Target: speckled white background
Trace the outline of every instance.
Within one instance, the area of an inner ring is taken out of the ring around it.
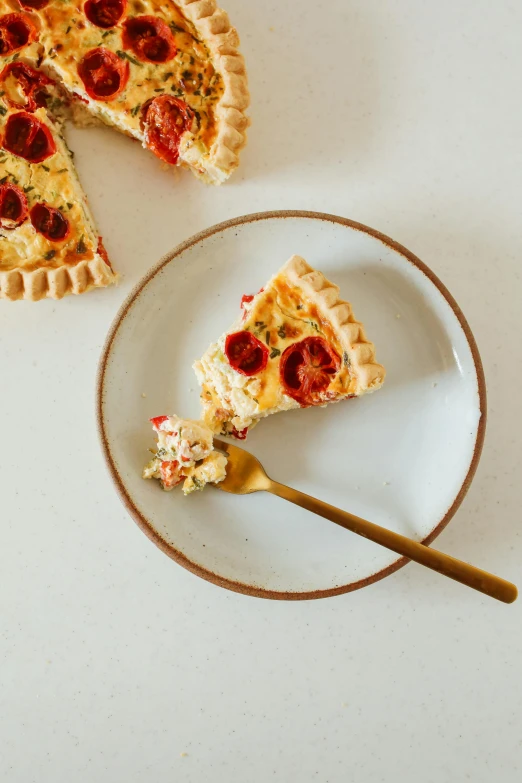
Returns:
[[[489,388],[489,423],[483,460],[465,503],[436,545],[522,584],[520,513],[520,365],[512,360],[520,327],[522,115],[517,93],[522,75],[522,6],[515,2],[349,1],[286,3],[228,0],[228,10],[240,30],[251,79],[253,126],[240,173],[223,189],[207,189],[186,175],[174,180],[133,143],[103,130],[70,133],[80,172],[114,262],[125,276],[119,288],[57,303],[0,303],[0,532],[0,779],[9,783],[163,782],[263,783],[277,781],[442,783],[460,781],[516,783],[522,775],[522,603],[503,606],[413,565],[365,590],[317,603],[270,603],[224,592],[179,568],[148,542],[120,505],[102,463],[94,423],[94,374],[104,335],[122,299],[147,268],[176,243],[208,225],[245,212],[278,208],[316,209],[348,216],[384,231],[417,253],[446,283],[467,314],[481,350]]]

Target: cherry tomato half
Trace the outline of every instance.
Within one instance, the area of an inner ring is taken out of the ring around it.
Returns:
[[[50,0],[18,0],[20,6],[27,10],[33,11],[34,10],[40,10],[47,6]]]
[[[129,65],[127,61],[120,59],[113,51],[100,47],[87,52],[78,67],[78,72],[88,94],[91,98],[101,101],[110,101],[119,95],[125,87],[129,76]]]
[[[46,86],[54,84],[53,80],[41,72],[22,62],[10,62],[3,70],[0,75],[0,83],[5,94],[4,98],[13,106],[22,106],[28,111],[33,112],[39,107],[45,107],[47,102]],[[19,85],[25,99],[25,103],[20,103],[20,96],[16,89]]]
[[[267,347],[256,337],[251,332],[245,331],[241,331],[227,335],[225,342],[225,353],[232,368],[238,372],[246,376],[252,376],[262,371],[266,366],[269,352]]]
[[[84,5],[84,11],[87,18],[92,24],[103,29],[108,29],[115,26],[121,19],[126,9],[126,0],[88,0]]]
[[[172,32],[168,26],[162,19],[152,16],[139,16],[128,19],[124,22],[122,39],[124,48],[131,49],[138,59],[146,62],[161,63],[169,61],[176,56],[177,50]]]
[[[142,113],[142,120],[144,128],[146,144],[156,156],[170,164],[176,164],[179,156],[179,145],[182,134],[191,129],[194,118],[192,111],[182,100],[168,95],[161,95],[146,104]]]
[[[31,114],[23,111],[9,116],[6,124],[4,137],[2,146],[10,152],[33,163],[41,162],[56,152],[56,146],[50,130],[45,124]]]
[[[340,368],[341,364],[340,357],[324,338],[312,336],[288,346],[280,359],[280,379],[286,394],[294,399],[303,407],[324,404],[325,400],[323,394]]]
[[[17,186],[10,184],[0,185],[0,227],[10,229],[15,228],[21,224],[27,217],[27,199],[25,193]]]
[[[41,234],[47,239],[54,242],[63,241],[69,235],[70,229],[69,223],[60,210],[43,203],[37,203],[32,208],[30,212],[30,219],[36,231]]]
[[[9,55],[21,49],[28,44],[33,42],[37,37],[37,30],[30,18],[23,14],[19,13],[12,13],[0,17],[0,55],[5,56]]]

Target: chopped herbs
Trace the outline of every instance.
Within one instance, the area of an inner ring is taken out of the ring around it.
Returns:
[[[193,95],[200,96],[201,96],[201,93],[199,89],[195,89],[193,92]]]
[[[297,304],[296,309],[299,310],[303,309],[303,305],[301,304]]]
[[[0,105],[0,115],[4,116],[7,112],[7,110],[4,106]]]
[[[271,351],[270,356],[271,359],[275,358],[281,354],[281,351],[277,348],[273,347]]]
[[[308,321],[308,322],[313,329],[318,332],[319,332],[319,328],[317,323],[313,321]]]
[[[267,345],[270,345],[270,332],[268,329],[265,334],[265,338]]]
[[[179,32],[183,33],[186,31],[185,30],[177,25],[173,22],[171,22],[170,21],[169,26],[173,33],[174,32]]]
[[[29,186],[27,187],[23,187],[23,189],[26,194],[33,190],[34,190],[34,186]]]
[[[187,80],[190,79],[191,79],[192,75],[190,71],[188,70],[184,70],[182,73],[182,78]]]
[[[163,79],[164,83],[166,81],[174,75],[174,73],[172,72],[168,72],[163,75]]]
[[[153,91],[157,93],[162,93],[164,92],[164,88],[155,88]]]
[[[72,203],[68,202],[67,201],[66,205],[69,210],[72,209],[73,205]]]
[[[278,336],[282,339],[285,339],[286,337],[286,331],[285,326],[283,323],[279,328],[277,332]]]
[[[137,104],[131,111],[131,115],[134,117],[137,115],[141,107],[141,104]]]
[[[136,59],[130,55],[128,53],[118,49],[116,53],[119,58],[123,60],[126,59],[132,63],[137,66],[142,67],[142,63],[141,63]]]
[[[0,179],[0,184],[4,184],[7,181],[8,177],[7,175],[1,178]]]
[[[70,31],[73,28],[69,25],[66,30],[65,32],[66,36]],[[102,35],[102,37],[106,36],[104,35],[106,34]]]
[[[167,452],[165,448],[160,448],[156,453],[156,455],[155,456],[160,459],[162,459],[166,457],[167,456]]]
[[[114,30],[106,30],[103,34],[102,32],[102,37],[103,39],[107,37],[109,35],[114,33]]]
[[[56,251],[54,250],[49,250],[44,256],[45,260],[51,260],[56,255]]]
[[[50,172],[50,168],[44,164],[41,164],[43,169],[48,172]]]
[[[206,485],[202,481],[194,476],[191,476],[192,480],[197,489],[204,489],[202,488]]]
[[[58,174],[67,172],[67,168],[63,168],[57,171]]]
[[[86,244],[85,244],[83,235],[82,235],[76,247],[76,252],[77,254],[81,254],[85,253],[87,249]]]
[[[345,366],[349,368],[351,364],[349,357],[347,351],[343,352],[343,361]]]

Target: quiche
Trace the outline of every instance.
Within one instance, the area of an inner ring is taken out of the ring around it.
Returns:
[[[323,405],[355,397],[377,389],[383,384],[386,369],[375,361],[375,347],[367,338],[363,325],[354,318],[350,303],[339,298],[339,288],[314,269],[301,257],[294,255],[256,295],[244,295],[241,301],[241,315],[231,328],[210,346],[194,367],[201,389],[203,420],[214,433],[245,439],[248,432],[260,419],[280,411]]]
[[[169,491],[182,482],[185,496],[196,490],[202,490],[207,483],[218,483],[226,477],[227,458],[223,453],[213,450],[213,434],[210,428],[200,421],[184,420],[174,415],[154,417],[150,420],[157,437],[157,444],[153,459],[146,466],[143,472],[143,478],[157,478],[163,489]]]
[[[99,238],[63,137],[64,122],[70,118],[78,124],[104,123],[137,140],[159,158],[165,166],[184,166],[207,183],[222,184],[239,164],[239,154],[246,141],[248,94],[246,73],[236,30],[212,0],[0,0],[0,185],[5,186],[0,194],[0,296],[11,299],[57,297],[109,284],[116,279]]]

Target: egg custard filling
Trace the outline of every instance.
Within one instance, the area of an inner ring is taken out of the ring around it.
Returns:
[[[204,488],[207,483],[218,483],[226,477],[227,457],[222,453],[214,450],[212,430],[202,422],[182,419],[174,415],[154,417],[150,420],[157,437],[157,446],[153,458],[146,466],[143,472],[143,478],[157,478],[163,489],[169,491],[182,482],[185,495]]]
[[[204,421],[214,433],[245,439],[248,432],[260,419],[277,412],[299,408],[324,405],[360,395],[378,389],[384,381],[385,369],[376,363],[374,344],[367,339],[363,325],[354,318],[350,304],[339,298],[339,289],[299,256],[292,256],[282,268],[256,295],[244,295],[241,302],[242,313],[234,325],[210,346],[194,367],[200,385]]]

